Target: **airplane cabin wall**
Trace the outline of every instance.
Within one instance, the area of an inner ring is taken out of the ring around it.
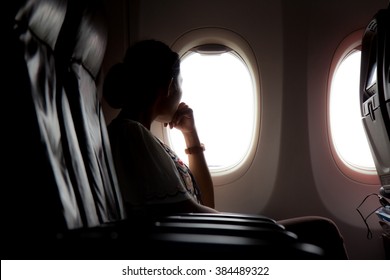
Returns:
[[[340,172],[331,156],[328,138],[326,109],[328,77],[333,55],[340,42],[349,34],[365,27],[373,15],[380,9],[388,7],[388,0],[296,0],[278,0],[274,1],[260,0],[185,0],[130,0],[106,1],[108,16],[115,11],[116,17],[109,17],[109,41],[102,71],[103,75],[113,63],[120,61],[128,45],[139,39],[155,38],[171,45],[182,35],[194,29],[206,27],[219,27],[228,29],[242,36],[251,46],[256,56],[259,68],[261,89],[260,96],[261,111],[260,136],[254,161],[244,176],[231,183],[215,187],[216,207],[219,211],[261,214],[277,219],[308,215],[319,215],[331,218],[336,222],[345,238],[346,245],[351,259],[384,259],[384,254],[379,226],[375,216],[368,221],[374,234],[373,240],[366,240],[366,228],[355,209],[367,194],[378,191],[378,187],[359,183],[348,178]],[[103,101],[103,107],[108,124],[117,112],[108,107]],[[367,201],[372,210],[377,206],[375,201]]]

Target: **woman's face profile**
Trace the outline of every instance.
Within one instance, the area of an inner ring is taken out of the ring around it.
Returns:
[[[167,94],[166,95],[162,100],[160,104],[160,113],[156,120],[160,122],[167,123],[169,123],[172,119],[172,118],[176,111],[181,101],[182,95],[182,76],[179,74],[176,78],[172,78],[172,79],[169,85]]]

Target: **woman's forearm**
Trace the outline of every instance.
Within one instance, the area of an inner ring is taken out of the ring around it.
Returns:
[[[187,147],[194,152],[188,154],[189,162],[189,167],[194,176],[197,183],[200,189],[202,196],[202,201],[204,205],[213,208],[215,207],[214,195],[214,191],[213,184],[211,176],[203,151],[200,147],[201,147],[201,143],[198,136],[196,130],[190,133],[183,133]]]

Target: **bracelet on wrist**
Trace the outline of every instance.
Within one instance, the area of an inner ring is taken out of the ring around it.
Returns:
[[[204,144],[200,144],[199,146],[194,146],[186,148],[185,151],[186,154],[194,154],[201,153],[205,151],[205,147]]]

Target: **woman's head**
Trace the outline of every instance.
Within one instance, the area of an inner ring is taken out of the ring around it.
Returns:
[[[132,111],[136,114],[149,108],[157,99],[161,91],[167,92],[172,84],[172,80],[177,82],[180,72],[180,63],[178,54],[174,52],[165,44],[159,41],[153,40],[140,41],[129,47],[124,58],[123,62],[115,65],[109,70],[105,79],[103,90],[104,97],[110,105],[115,108],[125,108]]]

